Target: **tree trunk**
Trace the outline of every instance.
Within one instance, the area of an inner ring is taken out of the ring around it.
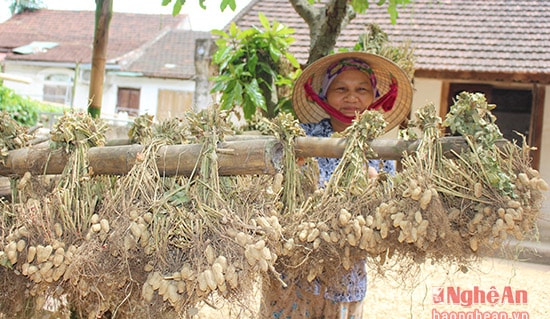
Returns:
[[[335,46],[336,42],[342,31],[351,19],[355,18],[355,13],[352,8],[348,5],[348,0],[331,0],[324,3],[322,8],[308,2],[308,0],[289,0],[295,10],[304,20],[308,25],[310,32],[310,46],[309,55],[307,63],[308,65],[318,59],[331,53]]]
[[[91,74],[90,80],[89,99],[88,113],[93,117],[96,118],[100,117],[102,104],[103,89],[108,40],[109,28],[113,10],[112,8],[113,0],[96,0],[96,5],[95,24]]]
[[[213,39],[197,39],[195,42],[195,51],[194,60],[196,77],[195,82],[195,91],[193,97],[194,100],[193,105],[193,110],[197,113],[208,108],[208,106],[212,103],[212,99],[210,96],[210,86],[208,78],[211,74],[210,70],[212,56],[215,46]]]

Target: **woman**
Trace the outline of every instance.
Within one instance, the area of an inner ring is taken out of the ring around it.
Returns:
[[[305,69],[297,80],[292,97],[294,110],[308,136],[329,137],[336,132],[342,132],[351,125],[355,117],[367,110],[380,110],[387,122],[386,131],[393,129],[407,117],[410,111],[412,96],[412,86],[405,72],[392,62],[380,56],[362,52],[335,53],[314,62]],[[357,263],[349,272],[342,269],[342,284],[337,287],[324,287],[316,280],[312,284],[300,282],[290,284],[285,288],[275,284],[270,287],[270,293],[263,299],[261,312],[263,318],[285,319],[290,318],[322,318],[357,319],[362,317],[362,302],[366,294],[367,280],[365,263]],[[318,158],[321,188],[329,179],[341,159],[336,158]],[[375,177],[382,164],[386,172],[391,173],[395,172],[395,165],[393,161],[370,160],[369,165],[369,176]]]

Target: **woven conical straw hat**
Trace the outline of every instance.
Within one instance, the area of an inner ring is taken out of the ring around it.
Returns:
[[[401,68],[391,61],[381,56],[363,52],[344,52],[330,55],[317,60],[304,69],[295,84],[292,97],[293,108],[300,122],[305,123],[316,123],[325,118],[329,118],[329,115],[318,105],[307,97],[304,88],[304,84],[312,77],[312,86],[315,92],[319,92],[324,76],[328,67],[339,60],[346,58],[357,58],[366,62],[372,69],[376,77],[378,89],[382,97],[389,89],[392,75],[397,80],[398,86],[398,92],[394,106],[391,110],[383,114],[384,118],[388,123],[385,129],[387,131],[391,130],[405,120],[409,115],[412,101],[413,89],[411,82],[406,74]]]

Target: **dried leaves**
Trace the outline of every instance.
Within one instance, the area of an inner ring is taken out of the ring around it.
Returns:
[[[31,136],[27,134],[28,130],[27,128],[21,125],[10,116],[10,114],[3,110],[0,114],[0,163],[4,163],[9,151],[21,148],[27,146]]]

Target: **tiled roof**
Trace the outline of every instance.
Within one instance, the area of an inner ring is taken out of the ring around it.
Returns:
[[[550,83],[550,0],[413,0],[407,6],[398,8],[399,17],[396,24],[392,26],[386,5],[380,7],[372,3],[366,13],[357,16],[342,33],[337,43],[336,48],[352,48],[367,23],[376,23],[387,33],[391,41],[395,43],[410,41],[415,49],[416,61],[416,75],[429,75],[433,77],[457,76],[468,77],[483,77],[489,80],[500,80],[504,79],[516,81]],[[254,25],[260,26],[257,13],[261,12],[271,21],[275,20],[294,29],[296,41],[291,48],[291,52],[303,63],[307,61],[309,46],[309,30],[307,24],[295,11],[288,0],[253,0],[234,20],[242,30]]]
[[[195,48],[195,41],[198,39],[211,38],[210,32],[192,32],[185,30],[172,30],[164,35],[156,41],[147,46],[138,59],[129,64],[126,68],[129,71],[141,72],[145,75],[155,77],[178,78],[192,78],[195,74],[195,66],[194,62]]]
[[[123,71],[143,72],[145,75],[174,78],[191,78],[194,73],[194,40],[198,37],[211,37],[203,32],[177,29],[185,26],[188,16],[181,14],[175,17],[170,15],[120,13],[116,11],[112,17],[109,31],[107,63],[117,64],[121,66]],[[60,63],[91,63],[95,20],[95,11],[88,11],[37,10],[38,11],[19,14],[0,24],[0,52],[7,51],[6,60],[51,62]],[[34,41],[58,42],[59,45],[44,52],[38,52],[31,54],[16,54],[9,51],[17,47],[26,45]],[[161,68],[168,64],[176,64],[171,68]]]

